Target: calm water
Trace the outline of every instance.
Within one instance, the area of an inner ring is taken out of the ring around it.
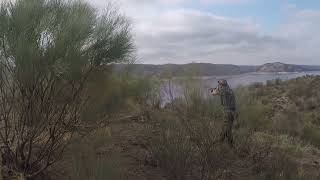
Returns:
[[[279,79],[286,80],[293,79],[299,77],[301,77],[307,75],[320,75],[320,71],[311,71],[309,72],[287,73],[251,73],[239,75],[232,76],[218,77],[205,77],[205,79],[206,83],[211,84],[213,85],[211,86],[216,86],[217,84],[217,80],[222,79],[226,79],[231,87],[235,88],[241,85],[249,85],[258,82],[266,83],[266,81],[270,80]]]
[[[206,91],[211,87],[216,87],[217,85],[217,81],[220,79],[226,79],[231,87],[235,88],[241,85],[243,86],[248,85],[259,82],[264,83],[265,83],[269,80],[279,79],[284,80],[295,79],[293,78],[301,77],[307,75],[320,75],[320,71],[312,71],[308,72],[286,73],[249,73],[240,75],[228,76],[218,76],[200,77],[199,80],[203,82],[203,90]],[[175,98],[182,97],[184,91],[180,84],[184,80],[180,80],[179,83],[171,82],[171,84],[167,83],[163,86],[163,104],[166,104]]]

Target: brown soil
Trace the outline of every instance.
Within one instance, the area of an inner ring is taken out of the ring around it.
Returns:
[[[147,146],[147,137],[145,137],[145,133],[144,128],[146,123],[140,119],[135,120],[131,118],[128,118],[119,122],[115,121],[110,123],[111,131],[111,136],[114,143],[107,147],[100,149],[100,153],[115,153],[121,156],[124,160],[121,166],[124,168],[120,179],[127,180],[164,180],[165,178],[162,174],[158,167],[151,163],[150,156]]]

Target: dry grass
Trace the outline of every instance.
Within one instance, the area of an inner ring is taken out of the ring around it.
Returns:
[[[312,100],[311,105],[303,107],[304,111],[295,111],[300,108],[293,100],[301,97],[303,102],[316,97],[297,93],[292,95],[292,89],[309,86],[316,82],[320,82],[320,77],[307,77],[300,79],[284,82],[278,80],[269,82],[265,85],[258,84],[248,87],[240,87],[236,92],[238,102],[240,129],[235,130],[235,139],[236,143],[233,149],[217,142],[218,137],[221,127],[221,112],[215,103],[216,99],[205,99],[198,89],[188,90],[186,103],[160,113],[156,111],[153,116],[156,126],[151,128],[159,130],[152,136],[150,147],[153,157],[166,175],[168,179],[199,179],[203,180],[218,179],[266,179],[270,180],[295,179],[316,179],[320,177],[316,169],[319,168],[319,151],[316,141],[319,126],[316,124],[315,113],[317,113],[314,108],[316,101]],[[306,120],[304,115],[312,112],[312,114]],[[303,129],[312,128],[308,133]]]

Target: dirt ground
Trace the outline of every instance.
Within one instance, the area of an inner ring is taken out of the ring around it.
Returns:
[[[147,148],[147,141],[144,128],[146,124],[144,121],[138,120],[129,119],[125,119],[120,122],[110,122],[111,132],[111,138],[113,139],[113,143],[104,149],[102,148],[99,153],[114,153],[119,155],[123,160],[121,165],[119,166],[123,167],[121,177],[118,177],[122,180],[164,180],[166,179],[162,174],[159,168],[155,164],[151,162],[149,152]]]

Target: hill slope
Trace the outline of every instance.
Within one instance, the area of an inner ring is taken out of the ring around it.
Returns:
[[[257,72],[294,72],[311,71],[318,71],[320,70],[320,66],[303,65],[287,64],[279,62],[274,62],[276,63],[268,63],[261,66],[257,67]]]
[[[171,76],[175,77],[188,76],[215,76],[236,75],[253,72],[290,72],[313,71],[320,71],[320,66],[294,65],[277,62],[278,63],[271,63],[265,64],[261,66],[241,65],[221,64],[199,63],[183,64],[181,65],[175,64],[153,65],[149,64],[134,64],[130,65],[118,64],[114,65],[114,69],[118,74],[122,73],[126,71],[130,74],[136,76],[151,77],[149,76],[162,77]]]
[[[307,70],[301,66],[297,65],[286,64],[278,62],[274,62],[276,63],[268,63],[258,67],[257,70],[257,72],[301,72]]]
[[[236,75],[251,72],[255,72],[257,66],[241,66],[226,64],[220,64],[198,63],[193,63],[189,64],[185,64],[181,65],[173,64],[155,65],[145,64],[135,64],[127,66],[125,65],[115,65],[115,72],[121,72],[127,69],[129,73],[136,76],[155,76],[159,77],[172,76],[176,77],[193,75],[198,76],[207,76],[230,75]]]

